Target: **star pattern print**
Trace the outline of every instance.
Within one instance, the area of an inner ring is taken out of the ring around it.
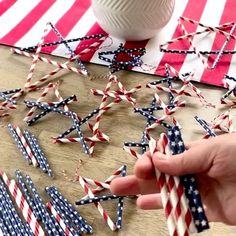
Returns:
[[[188,200],[189,206],[191,210],[193,218],[194,218],[195,225],[199,233],[207,229],[209,229],[208,221],[205,214],[201,199],[194,176],[190,175],[187,176],[184,176],[180,177],[181,181],[185,188],[185,194]],[[178,154],[179,154],[185,151],[185,146],[181,136],[181,133],[178,127],[172,127],[174,128],[168,130],[167,135],[168,133],[168,138],[170,142],[170,148],[173,155]]]

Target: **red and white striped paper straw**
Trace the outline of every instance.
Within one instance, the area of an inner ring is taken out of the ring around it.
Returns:
[[[14,126],[14,128],[22,143],[26,151],[32,162],[33,166],[37,167],[38,166],[38,162],[37,159],[34,154],[26,140],[23,134],[18,126]]]
[[[0,174],[9,191],[18,207],[21,211],[24,218],[29,225],[32,231],[35,236],[46,236],[45,232],[44,231],[33,213],[32,209],[31,209],[23,195],[21,191],[14,180],[9,180],[7,176],[4,172],[0,171]]]
[[[55,84],[49,83],[46,88],[45,88],[40,96],[37,100],[36,102],[40,102],[43,101],[44,97],[45,98],[49,91],[55,87]],[[28,121],[33,115],[35,110],[37,109],[36,107],[32,107],[24,119],[24,121]]]
[[[73,236],[75,235],[71,232],[70,228],[67,227],[64,221],[51,203],[52,202],[48,202],[47,205],[47,207],[50,211],[58,223],[62,229],[66,236]]]

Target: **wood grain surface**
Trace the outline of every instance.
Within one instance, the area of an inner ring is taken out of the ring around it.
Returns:
[[[45,186],[55,185],[72,203],[84,195],[83,191],[79,184],[69,182],[62,173],[64,170],[69,178],[73,177],[77,168],[80,175],[102,181],[123,164],[127,165],[128,173],[132,173],[135,160],[122,150],[124,141],[139,141],[145,122],[144,117],[134,114],[132,105],[122,102],[113,108],[102,117],[101,130],[111,138],[110,143],[98,143],[95,147],[93,158],[89,158],[84,154],[79,143],[60,145],[52,143],[50,137],[58,134],[71,126],[69,120],[56,114],[49,114],[30,128],[22,121],[28,110],[22,103],[24,98],[31,99],[37,99],[40,92],[32,92],[21,98],[18,102],[18,109],[12,112],[10,117],[0,119],[0,169],[6,172],[13,179],[16,168],[31,176],[45,201],[49,200],[44,190]],[[137,209],[134,199],[125,199],[123,229],[118,232],[111,232],[93,205],[81,206],[77,208],[94,228],[94,235],[108,236],[115,235],[138,236],[136,235],[149,236],[156,235],[163,236],[168,235],[164,214],[162,210],[145,211]],[[101,97],[92,95],[89,89],[94,88],[104,89],[107,82],[103,75],[107,73],[106,67],[89,64],[88,68],[93,78],[92,80],[67,71],[63,71],[55,77],[54,81],[61,80],[60,92],[64,98],[75,93],[79,101],[69,106],[82,117],[100,105]],[[207,99],[216,104],[216,108],[204,108],[196,98],[186,98],[188,105],[176,114],[183,129],[183,137],[185,141],[201,138],[204,132],[194,121],[193,116],[197,115],[209,121],[226,109],[220,105],[219,99],[225,90],[215,87],[196,84],[204,93]],[[13,123],[18,125],[23,129],[28,129],[37,136],[40,144],[46,154],[54,173],[54,178],[49,177],[38,169],[27,165],[20,154],[6,128],[7,123]],[[23,86],[31,63],[31,59],[11,54],[9,48],[0,46],[0,91]],[[122,72],[117,75],[126,88],[129,89],[140,83],[144,87],[135,96],[137,100],[137,107],[147,106],[151,100],[153,91],[145,88],[145,83],[157,79],[157,77],[130,72]],[[225,236],[235,235],[236,227],[231,227],[216,223],[212,223],[209,231],[199,235],[210,236],[214,235]],[[54,68],[40,62],[37,65],[34,79],[41,77]],[[114,220],[116,212],[116,201],[102,204]],[[49,100],[55,100],[52,96]],[[62,61],[65,59],[57,59]]]

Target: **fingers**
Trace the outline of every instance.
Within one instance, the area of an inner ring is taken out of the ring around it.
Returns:
[[[155,176],[154,167],[152,162],[150,153],[148,152],[147,152],[136,162],[134,170],[135,174],[138,178],[148,179],[149,178],[154,178]]]
[[[194,146],[188,150],[181,154],[170,156],[168,156],[158,152],[152,157],[153,162],[156,168],[157,168],[162,172],[171,175],[180,176],[182,175],[198,173],[207,171],[212,166],[213,162],[213,155],[211,155],[211,151],[210,142],[209,145],[200,145]]]
[[[185,144],[186,149],[189,149],[198,145],[206,144],[205,143],[209,140],[205,139],[201,139],[199,140],[198,140],[186,143]]]
[[[117,178],[112,181],[110,186],[111,188],[111,192],[116,195],[128,195],[147,194],[154,193],[158,192],[158,185],[155,177],[147,180],[137,178],[136,176],[132,175],[130,176]]]
[[[163,207],[160,194],[151,194],[147,195],[143,195],[139,196],[136,203],[138,207],[138,208],[146,210],[156,209],[160,209],[163,208]]]

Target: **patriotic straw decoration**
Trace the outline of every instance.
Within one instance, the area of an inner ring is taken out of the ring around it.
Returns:
[[[54,93],[58,101],[54,102],[50,102],[46,103],[49,105],[53,105],[56,108],[63,106],[65,110],[69,111],[68,104],[74,101],[77,101],[77,99],[75,95],[73,95],[65,99],[61,98],[63,97],[61,96],[58,88],[60,83],[56,83],[56,84],[49,83],[47,87],[45,88],[36,102],[42,102],[50,92]],[[31,125],[41,118],[45,116],[48,112],[44,111],[38,114],[33,117],[34,113],[35,113],[36,107],[32,107],[24,119],[28,125]]]
[[[96,196],[92,198],[89,198],[76,201],[76,203],[74,204],[79,205],[84,205],[97,202],[101,202],[106,201],[119,199],[120,197],[121,196],[113,195],[104,195],[100,196]]]
[[[47,88],[45,88],[40,97],[36,102],[26,100],[25,103],[27,107],[31,109],[26,116],[24,120],[26,121],[28,125],[31,125],[43,117],[51,112],[56,113],[67,116],[72,120],[73,126],[62,134],[56,138],[53,137],[54,143],[68,143],[81,142],[84,149],[85,153],[91,155],[92,151],[91,147],[88,146],[87,142],[91,142],[90,146],[94,145],[95,142],[109,142],[109,137],[97,129],[97,135],[92,137],[83,137],[80,126],[87,123],[90,130],[93,131],[93,125],[88,122],[92,117],[99,113],[99,109],[98,108],[94,110],[85,117],[83,118],[79,117],[75,112],[70,111],[67,105],[72,102],[77,100],[75,94],[65,99],[63,99],[58,90],[58,84],[54,85],[50,83]],[[41,102],[46,96],[50,90],[54,90],[54,92],[59,101],[57,102]],[[75,130],[79,136],[75,138],[72,137],[66,138],[65,137]],[[34,115],[36,108],[37,108],[43,111],[36,115]],[[61,109],[60,106],[64,106],[64,109]]]
[[[11,98],[17,99],[15,98],[17,98],[24,94],[31,84],[32,83],[32,79],[36,66],[37,63],[40,57],[40,54],[39,56],[42,47],[41,46],[43,43],[47,34],[48,34],[49,30],[49,25],[47,24],[45,28],[42,36],[38,44],[38,47],[35,53],[35,55],[32,55],[33,61],[32,59],[32,64],[31,64],[29,72],[26,79],[26,82],[23,89],[22,89]],[[17,49],[12,49],[12,52],[19,53],[21,53],[21,51]]]
[[[201,197],[198,190],[196,181],[194,176],[190,175],[186,175],[188,176],[181,176],[180,179],[184,187],[186,198],[187,196],[189,206],[194,220],[194,222],[198,232],[201,232],[207,229],[209,229],[208,221],[205,214],[203,206],[201,201]],[[178,127],[172,127],[174,128],[168,130],[169,147],[170,147],[172,155],[178,154],[184,152],[185,148],[184,143],[181,136],[181,133]]]
[[[174,176],[170,176],[166,174],[160,173],[156,168],[156,175],[158,183],[160,187],[161,196],[164,208],[166,214],[168,229],[170,235],[187,235],[197,232],[196,228],[193,221],[192,217],[184,191],[183,185],[181,183],[179,178]],[[150,151],[152,155],[158,150],[159,151],[167,154],[168,155],[170,154],[169,143],[167,136],[165,134],[161,134],[158,144],[152,137],[149,143],[150,147]]]
[[[99,192],[105,189],[110,189],[110,187],[107,183],[82,177],[83,176],[78,176],[77,179],[84,190],[84,192],[88,195],[83,198],[75,203],[79,205],[83,205],[86,203],[93,203],[103,217],[104,220],[108,225],[112,231],[114,231],[121,228],[122,226],[123,203],[124,196],[120,196],[118,197],[114,195],[103,196],[101,197],[96,197],[94,194],[98,192],[98,189],[94,191],[89,185],[98,186],[99,190]],[[102,206],[100,203],[101,202],[108,200],[116,199],[118,198],[117,219],[116,223],[114,223],[110,217],[107,212]],[[122,177],[126,175],[126,166],[122,166],[119,170],[119,175],[123,176]]]
[[[81,125],[81,123],[76,113],[71,111],[65,110],[55,107],[55,105],[52,105],[44,103],[31,101],[26,100],[24,101],[26,105],[26,106],[30,108],[35,107],[44,111],[44,113],[49,113],[51,112],[66,116],[70,118],[73,124],[73,130],[77,130],[76,131],[78,135],[78,140],[81,144],[84,150],[85,154],[86,154],[90,155],[90,151],[87,143],[82,132],[80,127]],[[70,134],[71,130],[71,128],[69,131]]]
[[[236,52],[235,50],[225,50],[230,39],[231,40],[235,40],[236,36],[234,35],[233,34],[235,30],[235,23],[233,22],[226,23],[215,27],[208,26],[192,19],[187,18],[188,17],[183,17],[183,16],[179,18],[178,23],[182,33],[182,35],[169,41],[164,44],[160,45],[160,51],[167,53],[190,54],[196,54],[203,64],[205,69],[211,69],[209,70],[215,69],[220,59],[223,54],[235,54]],[[206,34],[207,33],[218,33],[226,37],[224,44],[222,46],[218,52],[218,50],[208,51],[202,51],[197,49],[193,42],[193,38],[197,36]],[[182,41],[186,42],[191,46],[191,50],[187,50],[181,49],[183,50],[172,49],[167,48],[169,45],[181,42]],[[187,32],[186,28],[184,24],[184,23],[188,23],[193,24],[199,27],[199,30],[195,32],[191,33]],[[203,56],[211,54],[215,54],[217,55],[213,62],[214,63],[210,66],[207,60],[208,59]]]
[[[219,131],[228,133],[232,133],[235,132],[233,124],[233,118],[232,120],[231,110],[227,110],[229,111],[224,112],[216,117],[212,122],[208,123],[202,119],[195,117],[195,118],[200,125],[207,131],[207,134],[202,138],[208,138],[211,136],[216,136],[216,135],[215,131]],[[207,130],[208,129],[210,130]]]
[[[214,131],[212,130],[207,122],[201,118],[197,116],[194,117],[195,119],[202,127],[207,133],[210,137],[211,136],[215,137],[216,135]]]
[[[162,80],[155,81],[150,83],[146,85],[147,88],[151,88],[155,90],[156,91],[162,91],[174,94],[174,95],[181,96],[183,95],[192,97],[197,96],[202,104],[206,106],[216,107],[214,105],[206,101],[206,100],[201,91],[195,86],[190,82],[192,81],[194,77],[194,73],[190,72],[192,73],[181,74],[177,71],[170,65],[166,63],[165,68],[165,69],[169,71],[173,76],[168,78],[168,79],[165,78]],[[168,81],[177,79],[178,78],[182,84],[181,88],[179,90],[169,86],[167,87],[160,85],[161,84]],[[188,90],[191,89],[192,93]]]
[[[46,187],[46,189],[45,189],[47,193],[50,197],[51,199],[50,203],[55,207],[53,208],[57,208],[57,211],[60,216],[64,218],[66,217],[68,221],[67,222],[76,226],[76,228],[82,232],[88,233],[92,233],[93,231],[92,227],[91,227],[73,206],[55,187],[51,186],[52,187]]]
[[[223,95],[222,94],[221,100],[221,104],[227,105],[234,106],[236,105],[236,79],[233,77],[226,75],[225,75],[223,79],[223,83],[225,88],[229,90]]]
[[[109,137],[100,131],[99,129],[101,118],[104,113],[123,100],[133,104],[137,101],[132,97],[132,94],[139,90],[142,87],[139,85],[134,88],[130,90],[126,90],[123,85],[116,76],[110,74],[108,83],[104,91],[93,89],[92,93],[96,95],[102,95],[102,101],[99,107],[94,110],[90,113],[84,118],[78,117],[78,114],[76,118],[74,113],[73,126],[64,132],[56,138],[54,138],[54,143],[65,143],[82,142],[80,134],[78,138],[69,137],[65,137],[75,130],[79,131],[81,129],[80,126],[87,122],[88,124],[89,128],[92,132],[92,137],[84,137],[83,143],[89,141],[90,143],[89,149],[84,145],[86,148],[86,153],[91,155],[94,150],[95,142],[109,142]],[[45,105],[43,109],[42,104],[37,103],[31,104],[27,103],[28,107],[30,105],[39,107],[40,104],[43,110],[47,106]],[[110,91],[110,89],[113,84],[117,85],[119,89],[114,91]],[[89,119],[95,116],[95,124],[94,124],[88,123]],[[116,99],[112,102],[108,103],[108,98],[113,98]],[[51,109],[49,110],[59,111],[55,109]]]
[[[37,140],[35,136],[28,131],[24,129],[23,133],[20,128],[18,126],[14,126],[10,124],[8,124],[8,129],[14,140],[22,154],[25,160],[30,164],[32,163],[35,167],[39,166],[40,169],[45,173],[52,177],[52,171],[48,163],[47,159],[39,145]]]
[[[80,38],[67,40],[63,39],[60,33],[51,23],[47,23],[44,31],[40,41],[37,46],[26,48],[13,48],[10,50],[14,53],[28,57],[33,59],[31,67],[25,83],[24,88],[23,88],[12,96],[12,99],[16,99],[25,93],[25,92],[35,90],[48,81],[49,78],[57,73],[63,69],[87,76],[89,75],[87,70],[80,60],[79,57],[87,53],[97,47],[100,43],[95,41],[82,50],[76,55],[68,44],[70,42],[88,40],[93,39],[104,40],[104,36],[100,34],[82,37]],[[40,53],[43,47],[56,45],[63,44],[68,48],[71,54],[71,58],[66,62],[62,63],[40,56]],[[38,61],[42,61],[49,64],[56,66],[57,68],[50,72],[46,75],[34,82],[32,80],[36,66]],[[47,43],[44,43],[46,37],[51,27],[52,27],[57,36],[60,38],[60,41],[51,42]],[[79,68],[74,67],[69,64],[75,61],[79,66]],[[27,51],[36,49],[35,54],[28,52]]]
[[[53,112],[57,112],[65,115],[70,116],[69,110],[68,109],[66,105],[67,104],[76,100],[76,96],[74,95],[71,96],[59,102],[54,104],[55,103],[44,103],[46,104],[35,102],[37,103],[35,103],[31,101],[25,102],[28,107],[32,107],[31,109],[36,107],[43,110],[42,112],[36,115],[30,119],[25,122],[29,125],[29,126],[33,124],[40,119],[48,114],[48,113]],[[66,106],[66,109],[64,111],[65,113],[60,112],[60,110],[58,109],[56,109],[60,107],[61,106]],[[31,105],[32,103],[34,105]]]
[[[67,49],[69,52],[71,56],[71,58],[75,57],[76,55],[75,53],[68,44],[63,37],[56,27],[51,23],[49,23],[51,27],[60,40],[62,41],[64,45]],[[89,75],[88,71],[84,65],[78,57],[77,57],[75,61],[78,66],[81,70],[82,73],[87,76]]]
[[[159,125],[165,128],[171,128],[171,125],[165,121],[169,116],[171,119],[171,123],[178,124],[178,123],[174,117],[170,117],[175,113],[175,111],[184,106],[185,106],[185,102],[179,102],[180,95],[176,96],[171,91],[172,87],[172,83],[173,77],[170,77],[170,68],[166,66],[166,77],[158,81],[154,81],[155,85],[160,83],[163,84],[167,84],[167,86],[170,91],[168,91],[168,104],[165,104],[162,100],[159,95],[155,94],[153,97],[149,107],[139,108],[134,108],[134,112],[139,114],[143,116],[148,120],[146,124],[145,129],[142,133],[141,142],[124,142],[124,150],[132,156],[136,158],[136,159],[141,157],[141,154],[144,154],[147,150],[149,146],[150,136],[150,131],[155,128]],[[164,112],[164,116],[158,118],[154,113],[160,111]],[[137,152],[134,148],[138,148],[141,149],[141,152]]]
[[[4,172],[1,171],[0,174],[1,177],[9,191],[11,195],[22,214],[24,218],[29,225],[34,235],[42,236],[46,235],[44,231],[39,223],[31,208],[28,204],[26,200],[21,191],[14,180],[9,180],[7,176]]]
[[[98,54],[98,58],[108,63],[109,63],[108,67],[111,73],[114,73],[121,70],[127,70],[128,68],[137,66],[140,67],[143,63],[142,59],[141,58],[146,52],[145,48],[125,48],[123,44],[120,44],[117,50],[100,52]],[[111,56],[109,55],[115,55],[111,58],[110,58],[106,56]]]
[[[95,95],[102,95],[102,99],[101,103],[99,107],[99,111],[96,117],[95,118],[95,123],[92,129],[93,135],[92,137],[95,138],[98,136],[99,132],[99,128],[101,120],[103,114],[109,110],[115,105],[119,103],[123,100],[128,102],[134,105],[136,101],[135,99],[131,97],[133,93],[137,92],[141,87],[142,86],[138,85],[134,88],[129,90],[127,90],[115,75],[109,75],[108,82],[104,90],[103,91],[95,89],[92,89],[92,93]],[[112,84],[117,85],[118,89],[114,91],[111,91]],[[114,98],[115,100],[114,101],[109,103],[109,98]],[[91,148],[91,152],[93,152],[94,145],[92,143]]]

